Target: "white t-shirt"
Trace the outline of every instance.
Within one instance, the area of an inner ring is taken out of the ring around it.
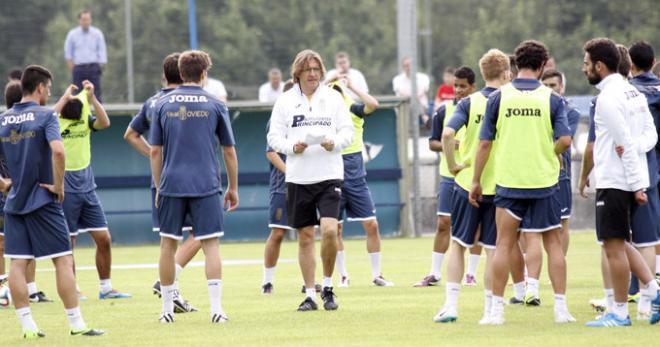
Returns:
[[[324,85],[319,86],[310,99],[302,93],[298,83],[293,88],[284,93],[276,101],[271,115],[269,131],[267,137],[268,145],[276,151],[287,155],[286,182],[298,184],[312,184],[335,179],[343,180],[344,172],[342,150],[351,144],[353,139],[354,129],[352,120],[343,98],[338,92]],[[327,152],[319,143],[323,138],[332,139],[335,145],[333,151]],[[307,142],[308,146],[302,154],[294,154],[293,147],[299,141]]]
[[[355,88],[368,94],[369,89],[365,78],[362,73],[358,70],[351,68],[349,68],[348,75],[352,82]],[[360,98],[352,91],[347,88],[346,89],[347,94],[354,100],[360,100]],[[338,71],[335,69],[330,69],[326,74],[328,79],[338,74]]]
[[[258,100],[261,102],[275,102],[279,96],[283,93],[284,82],[280,82],[277,89],[273,89],[270,82],[266,82],[259,87],[258,94]]]
[[[228,94],[223,83],[219,80],[211,78],[207,78],[207,80],[206,84],[203,88],[204,90],[212,95],[222,99],[226,99]]]
[[[411,79],[403,72],[398,75],[394,77],[392,81],[393,89],[395,95],[400,96],[411,96]],[[418,72],[417,75],[417,87],[418,99],[423,109],[424,108],[428,107],[428,99],[427,95],[429,90],[430,83],[430,79],[426,74]]]

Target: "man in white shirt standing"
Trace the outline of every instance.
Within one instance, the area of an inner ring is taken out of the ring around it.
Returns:
[[[616,72],[621,57],[614,42],[604,38],[589,40],[584,47],[585,54],[583,68],[589,82],[600,90],[595,109],[595,119],[596,141],[594,145],[594,155],[596,186],[596,230],[598,239],[602,240],[613,284],[615,303],[612,310],[599,319],[586,324],[591,327],[628,326],[632,324],[628,314],[627,297],[630,270],[640,275],[640,280],[645,284],[641,291],[643,295],[660,304],[659,288],[641,255],[630,243],[630,226],[631,210],[640,205],[647,203],[646,188],[650,186],[645,153],[654,147],[657,140],[657,135],[645,97]],[[659,315],[655,305],[652,319]]]
[[[341,75],[348,75],[353,85],[353,87],[365,93],[369,93],[369,89],[365,77],[359,70],[351,68],[351,64],[349,56],[346,52],[338,52],[335,56],[335,69],[328,70],[325,80],[326,84],[333,80],[337,79]],[[360,101],[360,96],[347,88],[345,88],[348,94],[353,100]]]
[[[209,77],[205,81],[203,87],[205,91],[219,99],[221,101],[225,103],[227,102],[227,98],[228,94],[226,89],[222,81]]]
[[[392,83],[394,92],[396,96],[410,97],[412,93],[411,68],[412,61],[410,57],[407,57],[402,60],[402,72],[393,78]],[[425,114],[428,107],[428,94],[430,83],[430,78],[425,74],[417,71],[417,97],[420,104],[423,122],[425,125],[429,117]]]
[[[305,285],[306,299],[298,306],[298,311],[306,311],[317,310],[315,283],[315,240],[314,225],[320,225],[321,235],[321,257],[323,265],[322,298],[325,310],[336,310],[338,306],[334,299],[332,279],[337,251],[338,217],[344,172],[341,151],[352,143],[354,131],[353,124],[343,99],[339,93],[321,83],[326,72],[320,55],[312,50],[303,50],[297,54],[291,68],[292,76],[295,86],[278,98],[274,106],[270,121],[270,128],[267,136],[268,144],[276,151],[287,155],[286,186],[286,194],[288,225],[298,230],[299,239],[299,262]]]
[[[275,102],[279,96],[283,93],[284,82],[282,80],[282,76],[281,71],[277,68],[273,68],[268,72],[268,77],[269,81],[261,85],[258,91],[258,100],[261,102]]]

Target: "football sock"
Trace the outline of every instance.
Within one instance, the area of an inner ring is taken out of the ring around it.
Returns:
[[[107,293],[111,291],[112,289],[111,279],[103,279],[99,281],[100,285],[100,291],[103,293]]]
[[[371,261],[372,277],[375,278],[381,276],[381,254],[380,252],[376,252],[374,253],[369,253],[370,261]]]
[[[480,258],[481,256],[477,254],[470,254],[469,256],[468,263],[467,274],[473,276],[475,276],[479,264]]]
[[[336,266],[339,272],[340,276],[344,277],[348,277],[348,273],[346,268],[345,257],[345,250],[343,250],[337,252],[336,261]]]
[[[176,290],[174,284],[166,286],[162,285],[161,284],[162,306],[162,314],[173,314],[174,307],[173,304],[174,295]]]
[[[432,257],[432,264],[430,274],[434,276],[437,280],[441,278],[441,268],[444,257],[444,253],[433,252]]]
[[[614,308],[614,290],[611,288],[607,288],[605,289],[604,289],[606,305],[606,310],[611,313]]]
[[[79,331],[85,329],[86,325],[83,319],[80,309],[80,307],[79,306],[71,309],[65,309],[66,314],[70,324],[71,330],[75,331]]]
[[[446,285],[446,302],[445,307],[454,309],[455,311],[457,308],[458,303],[458,299],[460,292],[460,288],[462,286],[458,283],[447,282]]]
[[[37,293],[38,292],[38,288],[35,282],[29,282],[31,283],[27,283],[28,295],[32,295]]]
[[[613,307],[613,313],[620,319],[626,319],[628,316],[628,303],[626,302],[621,303],[615,302],[614,306]]]
[[[323,277],[322,283],[322,287],[324,288],[328,287],[332,287],[332,278],[330,277]]]
[[[213,279],[207,281],[208,290],[209,294],[211,310],[211,315],[220,314],[224,314],[221,304],[222,286],[222,280],[218,279]]]
[[[20,309],[16,309],[17,316],[20,321],[23,331],[38,331],[38,328],[32,316],[30,307],[25,307]]]
[[[539,280],[534,278],[528,277],[527,281],[527,285],[526,294],[529,296],[539,297]]]
[[[525,296],[525,289],[526,283],[524,282],[519,282],[513,284],[514,297],[519,300],[523,300]]]
[[[269,283],[273,283],[274,279],[275,272],[276,266],[269,268],[264,267],[263,272],[263,284]]]

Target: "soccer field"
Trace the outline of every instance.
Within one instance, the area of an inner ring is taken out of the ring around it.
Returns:
[[[503,327],[477,325],[482,313],[483,295],[481,280],[485,256],[480,265],[477,287],[463,287],[459,301],[459,319],[457,323],[443,325],[432,322],[432,318],[444,300],[444,278],[440,287],[413,288],[412,284],[426,274],[430,266],[431,238],[383,240],[383,270],[386,278],[395,282],[396,287],[374,287],[370,282],[370,268],[364,240],[346,241],[348,268],[351,275],[351,287],[336,289],[339,311],[295,312],[303,296],[300,292],[302,282],[297,262],[297,244],[290,242],[283,244],[275,281],[275,293],[270,296],[260,295],[263,243],[237,243],[220,245],[223,260],[232,262],[223,268],[223,306],[231,320],[225,325],[210,324],[208,295],[202,267],[193,265],[182,273],[180,286],[183,295],[201,311],[177,316],[175,325],[158,324],[160,301],[151,292],[150,288],[157,276],[158,248],[154,246],[113,248],[114,266],[143,264],[126,269],[118,268],[113,271],[113,284],[118,290],[130,292],[135,296],[127,300],[101,301],[97,299],[98,282],[95,270],[87,270],[94,265],[93,249],[84,248],[77,251],[78,275],[80,287],[89,298],[81,304],[88,325],[106,330],[107,334],[99,338],[68,337],[68,324],[60,301],[32,305],[35,320],[48,337],[35,343],[52,346],[179,346],[221,345],[226,346],[340,346],[391,345],[420,346],[430,345],[497,346],[533,345],[538,346],[631,346],[636,343],[647,345],[660,337],[660,326],[650,326],[648,322],[634,322],[631,328],[592,329],[583,324],[595,316],[587,301],[602,295],[599,265],[599,251],[592,232],[574,234],[568,257],[568,305],[579,323],[560,325],[553,323],[553,297],[545,266],[541,281],[542,307],[506,306],[505,313],[507,321]],[[2,346],[22,345],[20,327],[13,310],[1,309],[0,314],[0,327]],[[36,283],[53,299],[57,298],[51,264],[41,261]],[[632,303],[630,311],[633,318],[637,307]],[[320,274],[320,260],[317,264],[317,279]],[[201,254],[192,261],[203,261]]]

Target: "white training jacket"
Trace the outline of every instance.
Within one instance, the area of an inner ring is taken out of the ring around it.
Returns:
[[[276,101],[271,115],[269,131],[267,137],[268,145],[276,151],[287,155],[286,164],[286,182],[298,184],[312,184],[328,180],[343,180],[344,176],[343,161],[341,151],[352,143],[354,128],[349,111],[342,96],[335,90],[321,84],[309,99],[302,92],[298,83],[293,88],[282,94]],[[326,151],[320,144],[309,144],[302,154],[294,154],[293,147],[299,141],[314,138],[318,139],[323,137],[334,141],[334,149],[330,152]]]
[[[654,148],[658,138],[652,116],[648,108],[646,97],[620,75],[616,73],[605,77],[596,87],[601,91],[597,99],[594,118],[595,122],[596,140],[594,146],[594,157],[596,186],[597,190],[610,188],[633,192],[650,187],[646,156],[646,152]],[[621,158],[615,152],[615,146],[624,146],[624,152]]]

